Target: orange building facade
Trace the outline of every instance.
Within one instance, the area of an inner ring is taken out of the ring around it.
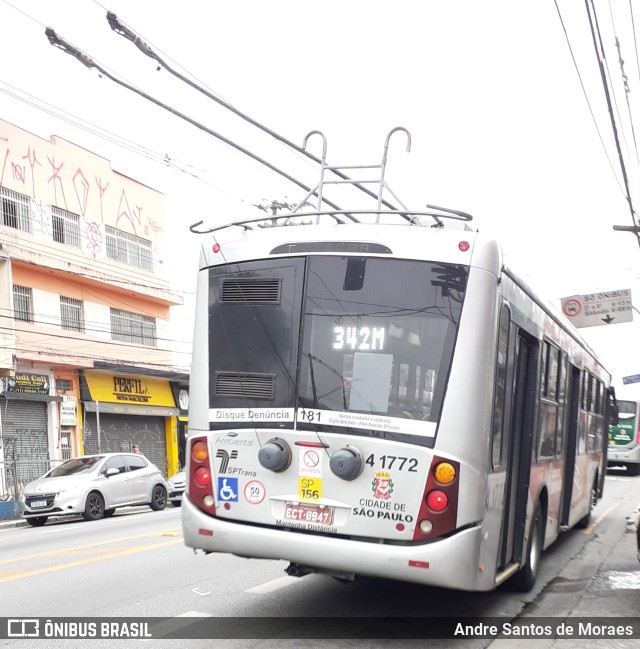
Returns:
[[[169,328],[171,307],[182,303],[182,297],[172,291],[163,270],[168,247],[163,194],[113,170],[108,160],[53,135],[48,141],[0,119],[0,498],[14,490],[45,465],[68,457],[96,452],[128,450],[134,442],[169,476],[178,469],[178,443],[179,391],[184,392],[188,377],[173,366]]]

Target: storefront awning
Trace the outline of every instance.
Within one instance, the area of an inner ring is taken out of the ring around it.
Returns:
[[[130,404],[89,401],[84,401],[85,411],[114,414],[167,417],[172,416],[179,416],[179,408],[163,406],[149,406],[145,405],[141,406]]]

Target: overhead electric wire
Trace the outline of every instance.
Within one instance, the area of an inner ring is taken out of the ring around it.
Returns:
[[[596,47],[598,58],[602,65],[601,72],[604,85],[609,93],[609,97],[615,110],[615,114],[621,126],[620,130],[627,154],[629,154],[629,148],[624,128],[622,128],[622,121],[616,95],[613,91],[614,87],[603,42],[599,23],[595,7],[594,1],[590,0],[592,9],[593,13],[592,33],[594,36],[594,46]],[[616,121],[612,111],[612,119]],[[593,28],[595,26],[595,33]]]
[[[312,189],[294,177],[245,148],[165,103],[112,74],[86,54],[60,37],[52,28],[47,27],[45,32],[51,44],[69,54],[73,56],[89,69],[94,68],[102,74],[119,85],[135,93],[154,104],[177,116],[256,161],[308,192],[312,192]],[[335,209],[341,209],[334,203],[323,197],[326,203]]]
[[[25,91],[0,80],[0,83],[17,92],[14,93],[0,87],[0,92],[5,94],[23,103],[83,130],[99,138],[158,164],[169,167],[187,175],[204,184],[241,202],[248,202],[248,199],[236,195],[214,184],[203,178],[189,168],[204,170],[171,155],[167,152],[163,153],[150,149],[140,144],[122,137],[90,122],[61,109]],[[29,97],[32,101],[24,98]]]
[[[117,17],[115,13],[107,11],[107,20],[112,30],[128,39],[143,53],[156,61],[170,73],[196,90],[267,134],[315,162],[324,165],[324,158],[319,158],[306,149],[289,140],[236,108],[228,102],[211,92],[202,85],[196,83],[170,66],[150,45]],[[325,167],[340,178],[349,181],[352,185],[365,193],[369,196],[378,200],[379,196],[357,181],[352,181],[349,176],[336,167]],[[382,198],[381,203],[392,210],[398,207]]]
[[[586,101],[595,127],[604,152],[615,179],[624,196],[624,189],[620,183],[612,161],[610,157],[597,121],[582,78],[565,25],[557,0],[554,1],[558,15],[572,59]]]
[[[631,22],[633,35],[635,55],[636,61],[636,71],[638,74],[638,78],[640,82],[640,59],[638,49],[637,35],[636,32],[634,16],[632,4],[632,0],[629,0],[629,7],[631,18]]]
[[[593,42],[603,85],[608,108],[615,142],[626,192],[626,198],[630,210],[633,226],[638,227],[637,216],[634,209],[630,191],[629,182],[623,154],[620,144],[609,88],[603,62],[600,55],[594,22],[597,24],[597,18],[592,0],[593,18],[589,6],[590,0],[585,0],[585,4],[589,20]],[[640,236],[636,233],[637,242],[640,248]]]
[[[627,107],[629,119],[637,161],[640,162],[640,155],[639,155],[632,113],[629,98],[630,90],[628,82],[628,78],[624,70],[624,61],[622,57],[621,45],[617,35],[611,2],[611,0],[609,0],[609,5],[611,21],[613,30],[613,34],[615,38],[615,44],[618,54],[618,58],[623,84],[623,88]]]

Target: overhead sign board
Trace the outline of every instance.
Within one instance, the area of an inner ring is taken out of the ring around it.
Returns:
[[[640,382],[640,374],[635,374],[637,375],[626,376],[628,377],[623,377],[623,384],[626,384],[624,385]]]
[[[626,289],[583,295],[575,295],[561,299],[562,312],[572,324],[578,328],[629,322],[633,321],[631,291]]]

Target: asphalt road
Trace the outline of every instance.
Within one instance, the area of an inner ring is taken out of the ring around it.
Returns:
[[[187,635],[195,618],[232,618],[239,638],[255,618],[286,621],[281,639],[229,640],[216,639],[214,633],[206,640],[118,640],[118,649],[143,643],[154,647],[298,647],[300,641],[283,639],[313,623],[318,632],[318,618],[351,617],[360,619],[359,638],[350,640],[305,639],[305,647],[400,647],[427,646],[424,640],[368,638],[372,624],[387,617],[418,617],[428,625],[438,619],[468,617],[535,620],[549,616],[571,618],[640,616],[640,566],[636,554],[634,536],[626,532],[625,519],[640,502],[640,478],[612,473],[606,479],[605,496],[594,511],[592,528],[568,532],[544,553],[540,576],[533,591],[524,595],[504,586],[491,593],[465,593],[376,579],[360,579],[349,585],[318,574],[299,579],[284,575],[286,563],[244,559],[228,555],[198,555],[182,544],[180,510],[170,507],[159,513],[143,507],[119,512],[110,519],[88,523],[80,519],[48,523],[43,528],[0,526],[0,616],[28,618],[103,618],[174,617]],[[527,640],[526,649],[546,647],[635,647],[639,640],[535,640]],[[464,639],[466,647],[516,647],[521,639]],[[33,647],[79,646],[80,640],[40,640]],[[432,640],[428,646],[457,646],[460,640]],[[22,640],[0,640],[0,647],[27,646]],[[103,640],[92,640],[90,646],[112,646]]]

